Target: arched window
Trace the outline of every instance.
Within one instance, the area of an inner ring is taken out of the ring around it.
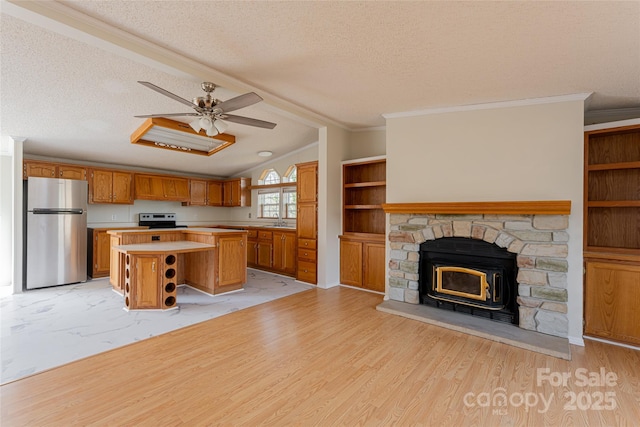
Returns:
[[[265,170],[264,170],[259,179],[259,184],[262,185],[278,184],[281,182],[280,175],[273,169],[267,169]]]
[[[297,169],[294,165],[290,165],[281,179],[280,175],[273,168],[264,170],[258,180],[259,184],[267,187],[258,189],[258,205],[257,218],[273,218],[279,221],[286,219],[295,219],[297,211],[297,195],[296,191]]]
[[[284,175],[283,178],[283,182],[296,182],[297,180],[297,169],[295,165],[291,165],[287,170]]]

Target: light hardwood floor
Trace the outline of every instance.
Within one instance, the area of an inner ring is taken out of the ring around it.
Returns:
[[[535,426],[638,425],[640,421],[640,352],[596,342],[587,342],[585,348],[573,346],[573,361],[566,361],[374,310],[382,296],[346,288],[325,290],[311,290],[244,310],[88,358],[5,385],[0,388],[2,426],[128,425],[132,426],[269,425],[360,425]],[[602,368],[618,377],[603,386],[582,386],[583,373],[599,373]],[[551,377],[570,374],[565,385],[554,386],[547,380],[538,385],[538,370],[547,368]],[[502,391],[508,400],[504,407],[496,399]],[[571,393],[575,394],[575,410],[571,410]],[[551,402],[546,410],[541,398]],[[520,403],[529,400],[530,408]]]

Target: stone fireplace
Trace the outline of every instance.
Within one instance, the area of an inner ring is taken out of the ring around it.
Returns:
[[[477,202],[479,203],[403,204],[398,209],[386,204],[385,209],[389,214],[388,244],[390,248],[387,296],[389,300],[421,305],[426,299],[431,304],[452,305],[459,304],[457,290],[442,281],[440,288],[441,293],[434,298],[429,296],[426,287],[436,289],[443,274],[469,283],[458,286],[472,297],[458,306],[458,310],[470,315],[474,297],[485,306],[497,301],[497,306],[477,310],[482,316],[492,318],[492,312],[498,312],[511,303],[515,312],[510,321],[525,329],[564,338],[568,337],[567,299],[568,235],[569,202]],[[473,256],[464,259],[472,264],[460,266],[460,270],[436,257],[434,262],[428,263],[421,248],[443,246],[436,243],[454,240],[467,246],[487,246],[496,254],[503,253],[512,256],[515,261],[514,277],[511,284],[495,268],[480,263],[473,266]],[[513,302],[499,302],[511,291]]]

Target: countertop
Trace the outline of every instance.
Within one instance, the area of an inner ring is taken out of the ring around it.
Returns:
[[[144,234],[160,234],[169,232],[173,233],[177,231],[186,234],[195,234],[199,233],[210,234],[216,234],[235,233],[242,232],[245,230],[235,229],[209,228],[207,227],[193,227],[191,228],[168,228],[146,229],[114,229],[107,231],[110,234],[130,233],[133,234],[137,233]]]
[[[215,245],[188,241],[174,241],[172,242],[159,242],[136,244],[123,245],[113,246],[113,248],[123,253],[135,254],[136,253],[162,253],[169,252],[178,253],[187,252],[206,251],[215,249]]]

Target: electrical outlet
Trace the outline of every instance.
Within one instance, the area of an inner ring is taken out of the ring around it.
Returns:
[[[251,219],[252,215],[251,213],[248,213],[248,218]]]
[[[117,220],[117,216],[116,214],[112,214],[111,219],[112,221],[116,221]]]

